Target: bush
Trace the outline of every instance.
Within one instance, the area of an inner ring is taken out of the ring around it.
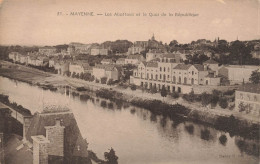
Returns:
[[[224,109],[228,107],[228,103],[227,99],[223,97],[224,98],[220,98],[219,102],[219,106]]]
[[[109,79],[107,83],[107,85],[113,85],[113,80],[111,79]]]
[[[174,92],[170,95],[175,99],[179,98],[179,96],[180,96],[178,92]]]
[[[221,135],[219,138],[220,143],[223,145],[225,145],[227,141],[227,139],[226,135]]]
[[[208,93],[203,92],[201,96],[201,102],[203,106],[207,106],[209,103],[210,105],[210,103],[212,99],[212,95],[210,94],[206,94]]]
[[[101,80],[101,84],[106,84],[107,80],[107,77],[102,77]]]
[[[97,83],[99,83],[99,80],[97,79],[94,81]]]
[[[130,86],[131,90],[134,90],[132,91],[136,90],[137,86],[136,88],[136,84],[135,86],[134,84]]]

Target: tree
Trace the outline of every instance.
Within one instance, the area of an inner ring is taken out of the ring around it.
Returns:
[[[107,77],[102,77],[101,80],[101,84],[106,84],[107,80]]]
[[[201,96],[201,102],[203,106],[207,106],[211,101],[211,95],[204,92],[203,92]]]
[[[105,160],[106,158],[106,163],[109,164],[118,164],[118,160],[117,162],[118,158],[116,155],[114,150],[113,149],[112,147],[109,152],[105,152],[104,154]]]
[[[134,90],[132,91],[136,90],[136,85],[132,84],[134,85],[131,85],[131,90]]]
[[[250,52],[250,48],[245,45],[246,44],[242,42],[237,40],[238,41],[233,42],[233,43],[230,47],[230,61],[236,61],[241,65],[243,65],[249,63],[249,62],[252,58],[252,56]]]
[[[167,91],[164,85],[163,84],[161,91],[161,95],[163,98],[167,96]]]
[[[112,85],[113,84],[113,80],[111,79],[109,79],[107,83],[107,85]]]
[[[249,81],[255,84],[259,84],[260,82],[260,71],[259,73],[257,69],[256,71],[253,71],[249,79]]]
[[[228,102],[226,98],[225,97],[221,97],[223,98],[220,98],[219,102],[219,106],[224,109],[228,107]]]

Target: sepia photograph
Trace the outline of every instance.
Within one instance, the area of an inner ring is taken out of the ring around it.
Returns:
[[[0,164],[260,164],[260,0],[90,0],[0,0]]]

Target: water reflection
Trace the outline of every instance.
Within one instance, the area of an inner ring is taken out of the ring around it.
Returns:
[[[33,111],[31,112],[39,111],[42,105],[38,103],[44,101],[45,104],[60,104],[67,105],[72,109],[82,134],[84,137],[88,138],[89,148],[96,152],[98,156],[103,157],[103,154],[108,148],[113,147],[119,157],[119,163],[129,164],[150,163],[200,163],[206,161],[213,161],[226,164],[233,163],[258,163],[259,145],[254,141],[250,141],[237,137],[230,137],[228,133],[221,132],[211,127],[176,118],[171,119],[158,115],[153,114],[149,111],[144,109],[132,106],[128,103],[118,102],[112,102],[99,98],[87,98],[81,95],[73,95],[68,88],[63,91],[51,92],[48,90],[43,90],[37,87],[18,82],[16,83],[8,79],[0,77],[0,92],[9,95],[11,101],[14,101]],[[220,158],[220,155],[227,155],[231,158]],[[222,142],[222,135],[226,136],[227,140]]]

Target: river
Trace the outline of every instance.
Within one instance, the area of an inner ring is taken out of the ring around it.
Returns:
[[[126,164],[165,164],[184,163],[189,164],[216,163],[231,164],[229,163],[244,164],[253,164],[259,162],[257,150],[260,145],[255,141],[246,139],[236,136],[231,137],[228,133],[220,131],[208,126],[187,121],[183,122],[168,119],[161,116],[156,116],[144,109],[131,106],[117,106],[114,104],[108,107],[102,107],[101,102],[105,100],[98,99],[83,101],[76,96],[68,96],[61,92],[55,92],[48,90],[44,90],[36,86],[2,77],[0,77],[0,93],[8,95],[10,100],[29,109],[33,113],[41,110],[43,106],[54,105],[68,106],[72,110],[74,114],[83,137],[86,137],[89,143],[89,149],[94,151],[98,156],[102,158],[105,151],[112,147],[116,152],[116,154],[119,158],[119,163]],[[225,135],[227,139],[226,142],[220,142],[218,137]],[[205,137],[205,131],[207,134]]]

